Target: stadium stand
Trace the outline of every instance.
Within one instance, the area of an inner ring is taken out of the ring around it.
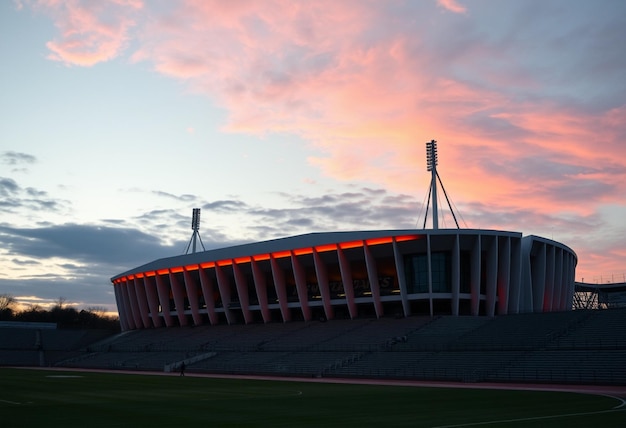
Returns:
[[[385,378],[479,382],[483,381],[597,384],[626,384],[626,308],[603,310],[587,310],[488,317],[455,316],[364,319],[237,325],[223,325],[132,330],[106,338],[93,332],[15,329],[0,328],[0,365],[43,365],[39,353],[44,352],[44,364],[65,367],[147,370],[173,370],[184,360],[188,372],[208,373],[357,378]]]

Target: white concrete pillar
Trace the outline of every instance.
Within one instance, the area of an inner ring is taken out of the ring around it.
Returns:
[[[316,274],[318,285],[326,318],[326,319],[330,320],[334,318],[334,311],[331,303],[327,267],[319,253],[314,247],[313,249],[313,255]]]
[[[364,241],[364,254],[366,263],[366,267],[371,290],[374,307],[377,318],[381,318],[384,314],[382,302],[380,296],[380,287],[376,262],[375,258],[373,256],[368,244]]]
[[[516,238],[511,239],[510,243],[511,247],[511,254],[510,258],[511,262],[510,269],[510,280],[508,312],[510,314],[518,314],[520,311],[520,294],[522,278],[522,262],[521,239],[516,237]]]
[[[283,270],[280,267],[276,258],[272,255],[270,255],[270,263],[272,271],[272,274],[282,316],[283,322],[287,322],[291,321],[291,316],[290,311],[288,307],[288,302],[286,290],[286,284]]]
[[[198,288],[196,283],[190,271],[186,268],[184,268],[183,275],[183,281],[184,279],[186,293],[188,298],[192,315],[193,324],[197,326],[202,324],[202,318],[200,314],[199,302],[198,293]]]
[[[261,313],[264,323],[268,323],[271,322],[271,312],[268,305],[267,288],[267,283],[265,275],[262,271],[257,261],[252,258],[251,263],[254,284],[257,297],[261,311]]]
[[[487,249],[486,284],[486,315],[492,318],[495,314],[497,283],[498,259],[498,238],[495,236],[485,236],[486,241],[488,242],[487,246],[488,250]]]
[[[350,263],[347,259],[343,250],[338,246],[337,252],[340,270],[346,301],[351,319],[353,319],[358,316],[354,293],[354,285]]]
[[[223,307],[227,321],[229,325],[234,323],[235,319],[230,308],[231,298],[230,284],[222,266],[216,263],[215,268],[217,281]]]
[[[127,288],[130,304],[130,308],[132,315],[134,323],[135,328],[138,329],[143,328],[143,323],[141,319],[141,316],[137,300],[137,298],[134,279],[128,279],[127,282]]]
[[[207,271],[208,268],[203,268],[201,265],[199,268],[199,272],[201,287],[210,323],[213,325],[219,324],[219,319],[217,313],[215,309],[215,288],[213,282],[210,277]]]
[[[163,318],[167,327],[170,327],[174,325],[170,309],[169,296],[169,289],[162,276],[166,274],[157,272],[155,276],[155,280],[157,285],[157,291],[161,307],[161,311],[163,315]],[[170,275],[168,271],[167,275]]]
[[[121,282],[116,282],[118,283],[113,283],[114,290],[118,311],[120,322],[120,326],[122,331],[130,330],[127,320],[127,316],[124,301],[122,287]]]
[[[393,237],[393,242],[392,242],[396,272],[397,278],[398,280],[401,298],[404,315],[406,317],[411,316],[410,307],[408,299],[406,280],[404,268],[404,260],[403,255],[400,250],[397,242],[395,237]]]
[[[179,322],[180,326],[188,326],[187,318],[185,314],[184,290],[182,285],[178,279],[175,273],[170,270],[169,276],[170,280],[170,284],[172,291],[174,299],[176,312]]]
[[[542,312],[544,307],[544,300],[546,285],[546,245],[542,242],[537,242],[539,249],[536,256],[531,259],[532,284],[533,302],[533,312]]]
[[[471,302],[471,315],[475,316],[479,316],[480,300],[481,272],[482,266],[481,258],[482,259],[481,235],[477,235],[475,238],[471,254],[471,276],[470,280]]]
[[[233,260],[232,265],[236,288],[240,305],[244,318],[244,322],[247,324],[251,323],[253,320],[252,314],[250,310],[248,291],[248,286],[247,281],[239,265]]]
[[[156,282],[154,276],[144,276],[144,284],[149,308],[153,326],[156,327],[161,327],[163,323],[160,315],[158,298],[156,288]]]
[[[134,281],[135,290],[142,324],[144,328],[151,328],[151,323],[149,315],[149,311],[146,293],[144,283],[144,275],[141,275],[141,277],[135,276]]]
[[[452,251],[451,258],[451,266],[452,270],[451,275],[451,309],[452,315],[457,316],[459,315],[460,285],[460,238],[459,233],[455,234]]]
[[[497,237],[499,243],[498,254],[497,292],[497,309],[498,315],[506,315],[508,311],[509,292],[511,271],[511,246],[510,237]]]
[[[555,246],[551,244],[545,244],[546,248],[546,278],[545,280],[546,284],[544,301],[543,308],[543,312],[553,312],[558,304],[554,299],[556,295],[555,272]]]

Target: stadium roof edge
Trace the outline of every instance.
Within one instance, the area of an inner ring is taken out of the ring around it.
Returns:
[[[186,265],[198,264],[203,262],[230,259],[245,256],[283,251],[351,241],[408,235],[452,235],[459,234],[508,235],[522,238],[522,233],[517,232],[482,229],[395,229],[389,230],[340,231],[328,232],[316,232],[242,244],[199,252],[158,259],[111,277],[112,282],[119,278],[137,273]]]

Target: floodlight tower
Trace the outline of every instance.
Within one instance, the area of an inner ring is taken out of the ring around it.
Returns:
[[[427,169],[431,174],[430,194],[432,198],[433,216],[433,229],[436,230],[438,229],[438,209],[437,186],[437,176],[438,176],[436,167],[438,163],[437,152],[437,142],[434,140],[430,140],[432,141],[426,143]]]
[[[447,194],[437,170],[438,159],[437,154],[437,140],[432,140],[426,143],[427,171],[431,172],[431,180],[429,192],[429,196],[425,215],[423,228],[425,228],[428,215],[428,208],[432,200],[433,211],[432,216],[433,217],[432,224],[433,229],[436,230],[439,228],[438,204],[437,187],[437,181],[440,184],[446,199],[449,208],[457,228],[458,230],[459,227],[457,219]]]
[[[191,227],[193,231],[192,234],[191,239],[187,247],[185,254],[188,254],[190,246],[192,247],[192,253],[196,253],[196,243],[198,239],[202,247],[205,252],[206,250],[203,244],[199,233],[200,223],[200,208],[194,208],[192,212],[192,220]]]

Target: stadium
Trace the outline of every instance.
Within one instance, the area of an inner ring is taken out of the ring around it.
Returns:
[[[208,415],[220,424],[246,426],[315,426],[346,421],[347,415],[375,425],[412,426],[455,426],[472,420],[471,425],[545,422],[545,426],[568,426],[574,416],[584,425],[623,426],[626,392],[626,283],[590,284],[575,282],[577,254],[564,243],[518,232],[469,228],[439,229],[437,182],[449,200],[436,170],[436,146],[433,140],[427,148],[431,185],[423,228],[313,233],[198,252],[200,209],[193,209],[192,237],[185,254],[153,261],[111,277],[122,331],[64,329],[53,323],[0,324],[0,366],[46,367],[44,381],[30,370],[14,372],[2,367],[4,379],[14,379],[0,398],[0,405],[18,411],[22,402],[32,404],[31,384],[37,386],[38,413],[45,422],[46,409],[57,409],[60,388],[84,375],[85,383],[72,400],[85,403],[85,414],[107,407],[102,424],[109,426],[121,417],[117,410],[135,411],[134,418],[146,424],[146,415],[155,415],[154,426],[173,426],[182,415],[206,424]],[[499,389],[525,390],[503,405],[500,398],[510,393]],[[583,393],[547,397],[546,390]],[[184,370],[195,383],[175,382]],[[432,229],[424,227],[432,203]],[[382,389],[366,384],[393,385],[401,390]],[[20,421],[23,412],[14,411],[8,420]],[[134,373],[159,374],[163,380]],[[600,394],[606,402],[590,405]],[[416,402],[426,406],[417,412]],[[93,404],[83,401],[93,395]],[[180,412],[162,411],[176,407]]]
[[[564,244],[535,236],[526,236],[513,232],[459,229],[435,230],[415,230],[343,232],[310,234],[161,259],[121,274],[112,279],[123,330],[145,328],[227,323],[283,322],[343,318],[425,315],[483,315],[488,316],[535,312],[563,311],[572,307],[576,254]]]

